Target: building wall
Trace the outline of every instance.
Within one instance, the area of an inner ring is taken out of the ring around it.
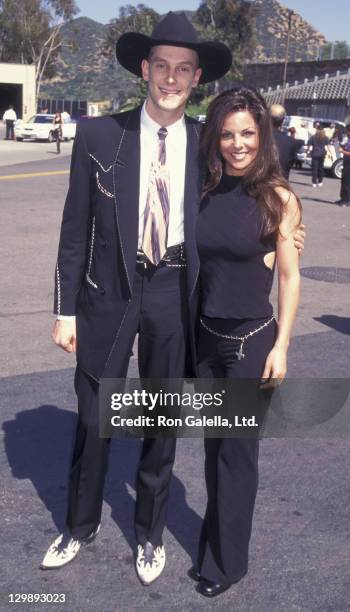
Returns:
[[[292,115],[308,116],[317,118],[332,119],[342,121],[344,121],[349,114],[349,108],[345,101],[338,101],[320,102],[313,100],[286,100],[285,103],[287,114]]]
[[[69,113],[72,118],[75,119],[79,118],[80,116],[89,114],[88,111],[88,102],[85,100],[59,99],[55,99],[39,97],[37,105],[37,112],[41,112],[43,108],[47,107],[49,113],[61,112],[65,111]]]
[[[296,81],[304,81],[305,78],[312,80],[315,76],[322,77],[326,74],[335,74],[338,70],[341,72],[347,71],[350,67],[350,59],[342,60],[311,61],[303,62],[289,62],[287,69],[287,82],[292,85]],[[274,88],[278,85],[283,85],[284,63],[280,62],[278,63],[270,63],[246,64],[243,74],[243,81],[245,86],[249,86],[258,89],[262,88],[266,90],[270,87]]]
[[[36,112],[36,102],[35,65],[28,65],[5,63],[0,63],[0,87],[8,85],[18,85],[22,86],[22,109],[16,109],[17,114],[22,118],[26,120],[27,119]]]

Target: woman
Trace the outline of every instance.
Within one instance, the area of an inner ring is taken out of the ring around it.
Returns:
[[[60,152],[60,142],[62,138],[62,127],[64,123],[64,121],[60,112],[56,112],[52,123],[54,136],[55,136],[56,146],[56,151],[58,155]]]
[[[329,147],[329,141],[322,127],[318,122],[315,126],[316,129],[315,134],[311,136],[308,142],[308,153],[311,149],[312,167],[312,187],[323,187],[324,165],[324,161],[326,153],[326,146],[329,153],[331,154]]]
[[[340,144],[343,140],[344,136],[344,130],[341,125],[337,125],[334,130],[331,140],[331,144],[333,144],[338,152]]]
[[[201,267],[201,311],[198,346],[198,377],[270,379],[284,379],[287,367],[287,350],[298,301],[299,287],[298,252],[294,245],[293,235],[301,217],[299,201],[281,174],[273,138],[269,113],[263,98],[253,89],[235,89],[221,94],[211,103],[201,140],[201,151],[207,163],[208,174],[198,221],[197,236]],[[191,577],[199,581],[197,590],[209,598],[218,595],[243,577],[247,571],[249,541],[258,480],[258,438],[209,439],[205,441],[205,468],[208,502],[200,539],[197,568],[190,570]],[[279,308],[277,326],[269,300],[275,259],[277,263],[279,284],[278,298]]]

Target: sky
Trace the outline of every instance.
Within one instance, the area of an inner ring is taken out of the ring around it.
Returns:
[[[350,0],[285,0],[280,3],[291,9],[295,10],[320,32],[324,34],[329,41],[342,40],[346,40],[350,45]],[[100,3],[95,0],[76,0],[77,4],[80,9],[80,16],[84,16],[89,17],[101,23],[106,23],[111,19],[117,16],[119,7],[126,4],[135,5],[142,3],[152,8],[162,14],[171,10],[196,10],[200,4],[200,0],[182,0],[178,1],[170,0],[142,0],[135,2],[131,0],[102,0]]]

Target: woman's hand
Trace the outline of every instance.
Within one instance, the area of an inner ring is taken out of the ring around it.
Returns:
[[[263,389],[272,388],[280,384],[284,379],[286,375],[287,371],[287,350],[281,347],[274,346],[268,355],[266,361],[263,373],[261,379],[262,387]]]

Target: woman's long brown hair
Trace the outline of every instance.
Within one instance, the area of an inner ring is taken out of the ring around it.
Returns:
[[[320,144],[325,142],[326,140],[326,135],[324,129],[323,130],[322,126],[318,126],[317,125],[316,130],[314,137],[316,142]]]
[[[284,204],[275,188],[282,187],[294,193],[286,179],[282,176],[277,149],[273,136],[272,125],[269,111],[263,98],[256,90],[248,88],[235,88],[228,91],[223,92],[212,101],[208,109],[206,123],[201,134],[200,149],[200,155],[206,167],[206,180],[203,191],[203,197],[217,186],[222,178],[224,161],[220,153],[220,143],[223,126],[227,115],[240,111],[249,111],[254,118],[258,128],[259,136],[259,147],[256,157],[243,177],[243,190],[250,196],[256,199],[262,210],[262,229],[261,236],[264,241],[272,237],[277,238],[284,210]],[[296,195],[300,212],[301,208],[300,201]]]

